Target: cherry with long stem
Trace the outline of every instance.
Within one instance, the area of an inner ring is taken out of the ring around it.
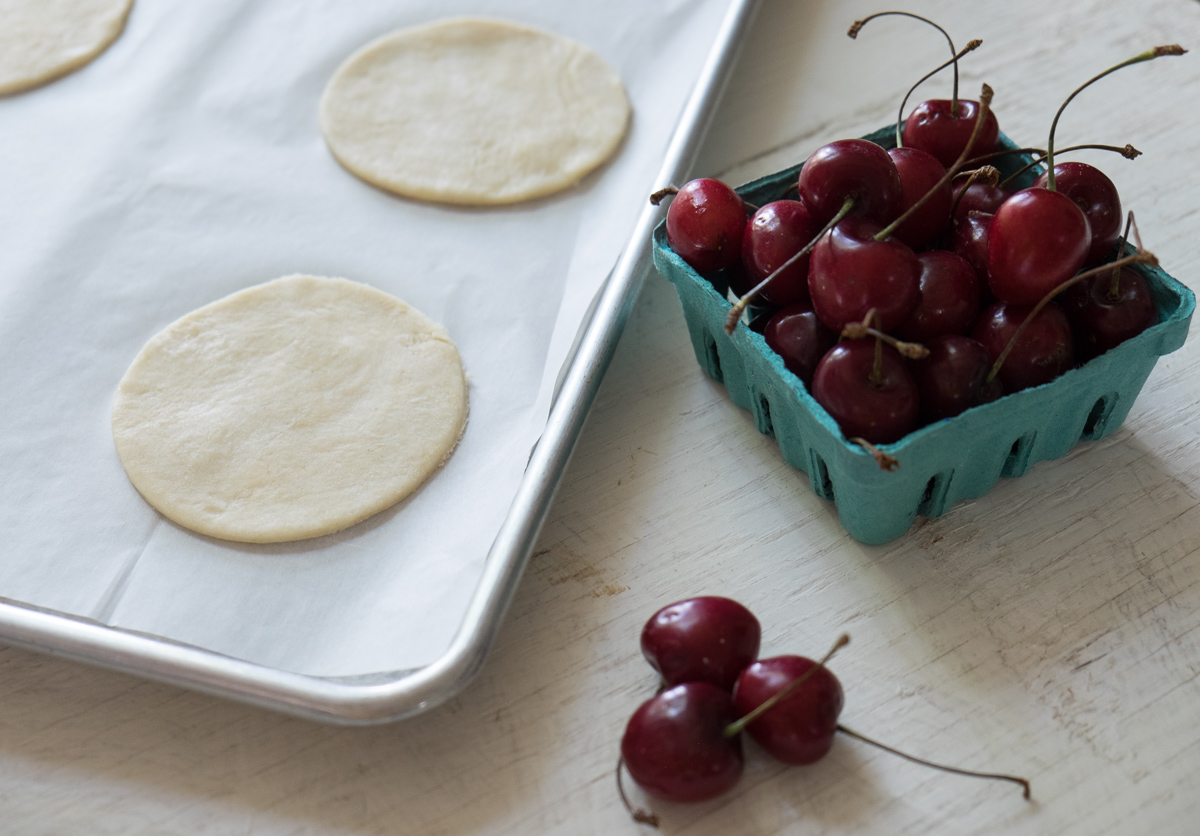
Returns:
[[[831,674],[826,674],[833,682],[833,693],[837,694],[838,705],[830,722],[830,734],[834,730],[908,760],[941,771],[964,776],[1011,782],[1021,786],[1025,800],[1031,799],[1030,782],[1024,778],[1008,774],[975,771],[946,765],[920,758],[889,746],[836,722],[836,711],[840,709],[840,688]],[[827,662],[842,647],[849,643],[848,635],[843,634],[827,654],[784,687],[777,691],[737,721],[726,728],[725,736],[735,736],[793,694],[804,684],[817,675],[823,673]],[[787,737],[790,744],[785,748],[779,745],[781,739],[765,738],[759,740],[769,752],[786,762],[800,764],[810,763],[823,756],[826,750],[822,750],[815,754],[796,747],[794,736],[798,730],[793,728]],[[738,685],[739,690],[746,686],[762,688],[765,683],[763,674],[752,669],[744,671]],[[789,656],[760,662],[755,667],[785,661]],[[809,735],[819,733],[811,728],[805,730]],[[745,677],[753,677],[754,683],[747,681]],[[813,711],[815,707],[810,704],[808,710]]]
[[[1002,302],[1015,305],[1034,305],[1054,287],[1073,276],[1087,261],[1092,254],[1093,235],[1087,216],[1073,198],[1058,189],[1054,158],[1054,141],[1057,125],[1065,109],[1078,94],[1097,81],[1122,68],[1161,57],[1183,55],[1186,51],[1177,45],[1155,47],[1117,64],[1094,76],[1072,92],[1056,112],[1049,134],[1045,162],[1048,170],[1043,185],[1015,193],[996,210],[989,229],[987,274],[991,291]],[[1097,249],[1107,249],[1107,245],[1099,245]]]
[[[1166,56],[1181,56],[1187,51],[1177,44],[1155,47],[1113,66],[1091,78],[1072,92],[1062,104],[1056,114],[1052,123],[1049,136],[1046,159],[1049,173],[1047,187],[1051,192],[1056,190],[1054,171],[1054,135],[1060,117],[1068,104],[1081,92],[1095,82],[1124,67]]]
[[[980,110],[971,135],[967,143],[956,162],[948,169],[942,181],[937,184],[900,216],[874,236],[875,240],[881,241],[891,236],[894,231],[906,220],[917,211],[945,184],[951,182],[968,158],[971,150],[983,127],[994,94],[992,88],[983,83],[980,96]]]
[[[828,661],[842,648],[850,643],[850,638],[848,634],[841,634],[828,652],[811,668],[802,675],[751,711],[742,717],[725,727],[723,733],[726,738],[734,737],[742,732],[749,724],[768,711],[781,701],[792,694],[805,682],[824,668]]]
[[[841,207],[835,215],[809,243],[768,275],[757,285],[739,299],[732,307],[728,315],[724,328],[728,335],[732,335],[743,312],[750,303],[770,284],[773,279],[811,251],[823,236],[847,215],[854,206],[855,200],[852,196],[846,198]]]
[[[953,65],[954,72],[951,113],[957,113],[959,81],[958,59],[982,45],[982,39],[972,39],[963,50],[957,52],[950,36],[941,26],[926,18],[909,12],[899,11],[886,11],[873,14],[865,18],[854,22],[847,33],[850,38],[856,39],[858,34],[867,23],[878,17],[894,15],[907,17],[924,22],[940,31],[946,39],[951,51],[951,59],[926,74],[911,87],[902,100],[896,127],[897,147],[903,147],[902,134],[903,114],[907,101],[913,92],[925,81],[948,66]]]
[[[996,359],[985,381],[989,383],[998,375],[1003,364],[1030,323],[1036,316],[1055,296],[1081,281],[1130,264],[1139,263],[1157,265],[1157,257],[1152,253],[1143,251],[1077,274],[1056,286],[1034,305],[1022,323],[1014,333],[1005,347]]]

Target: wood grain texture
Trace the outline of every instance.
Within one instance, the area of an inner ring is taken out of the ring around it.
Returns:
[[[406,723],[370,729],[330,728],[12,649],[0,649],[0,830],[15,834],[636,834],[616,798],[612,772],[624,722],[657,685],[636,646],[641,624],[658,606],[689,595],[720,592],[745,602],[764,623],[764,653],[820,653],[844,629],[854,640],[833,665],[846,690],[845,724],[921,755],[968,767],[1020,773],[1033,780],[1033,804],[1009,786],[942,775],[842,739],[817,766],[785,769],[749,745],[745,777],[731,795],[699,806],[654,803],[668,834],[1196,833],[1200,818],[1200,473],[1200,357],[1194,340],[1160,362],[1122,430],[1030,472],[882,547],[863,547],[842,531],[832,510],[696,365],[672,289],[652,276],[612,366],[539,545],[486,668],[466,691],[443,707]],[[698,169],[740,181],[792,164],[826,141],[886,124],[906,82],[942,59],[943,43],[916,23],[881,19],[851,43],[842,33],[851,20],[879,8],[865,3],[767,1],[760,15]],[[908,6],[941,21],[959,40],[986,39],[962,72],[965,92],[992,83],[1002,128],[1015,138],[1039,143],[1062,96],[1088,75],[1158,42],[1200,47],[1200,4],[1178,0],[1089,0],[1060,6],[1023,0],[986,5],[940,1]],[[1133,68],[1082,96],[1062,120],[1059,142],[1133,142],[1147,154],[1135,162],[1098,156],[1169,272],[1193,285],[1200,269],[1195,240],[1200,172],[1200,54]]]

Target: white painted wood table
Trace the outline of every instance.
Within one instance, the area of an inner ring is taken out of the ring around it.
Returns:
[[[382,728],[327,727],[10,648],[0,648],[0,833],[15,834],[612,834],[640,832],[617,801],[612,772],[625,719],[657,685],[636,644],[643,620],[664,603],[703,592],[731,595],[754,609],[764,626],[764,653],[821,653],[841,630],[854,639],[833,665],[846,690],[844,722],[915,753],[968,767],[1024,774],[1034,782],[1032,804],[1013,787],[934,773],[842,738],[817,766],[785,769],[748,745],[746,774],[729,796],[695,807],[655,803],[666,833],[718,834],[823,833],[1200,833],[1200,419],[1200,354],[1195,340],[1160,362],[1122,430],[928,522],[886,547],[864,547],[843,533],[832,510],[696,365],[671,287],[652,276],[637,308],[498,642],[479,678],[458,697],[426,715]],[[882,8],[873,3],[766,0],[696,171],[742,181],[796,162],[824,141],[863,133],[890,121],[905,86],[941,59],[946,49],[934,31],[896,18],[874,22],[855,43],[842,34],[852,19]],[[1040,145],[1057,104],[1078,82],[1109,65],[1161,42],[1200,47],[1200,4],[1190,0],[1094,0],[1060,5],[1023,0],[984,5],[929,0],[907,7],[938,18],[962,43],[978,35],[986,44],[963,66],[964,95],[990,82],[1003,130]],[[1167,270],[1193,285],[1200,274],[1196,237],[1200,214],[1200,54],[1129,69],[1078,98],[1061,123],[1059,142],[1131,142],[1146,153],[1135,162],[1099,157]],[[945,95],[947,80],[938,80],[926,95]]]

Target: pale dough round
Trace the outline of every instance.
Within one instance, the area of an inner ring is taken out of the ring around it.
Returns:
[[[321,125],[331,152],[346,169],[369,183],[404,196],[457,204],[506,204],[546,195],[572,186],[615,152],[626,130],[631,108],[619,77],[596,52],[564,37],[492,19],[451,19],[393,32],[367,45],[344,62],[327,85],[320,106]]]
[[[168,518],[199,533],[222,539],[257,543],[291,541],[335,532],[385,509],[412,492],[449,457],[461,436],[467,416],[467,391],[459,353],[445,330],[419,311],[380,290],[346,280],[297,275],[246,289],[185,315],[148,341],[120,382],[112,408],[112,423],[117,452],[131,481],[146,500]]]
[[[134,0],[0,0],[0,95],[11,94],[35,87],[67,74],[95,58],[120,35]]]

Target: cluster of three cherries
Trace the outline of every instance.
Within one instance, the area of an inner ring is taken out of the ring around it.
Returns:
[[[1020,777],[958,769],[917,758],[886,746],[838,723],[845,699],[841,685],[825,663],[850,640],[843,634],[820,661],[790,654],[757,660],[761,637],[761,624],[745,606],[725,597],[701,596],[660,608],[647,622],[640,637],[643,655],[662,678],[662,689],[633,713],[621,740],[621,762],[646,793],[672,802],[708,801],[734,787],[745,766],[740,734],[745,730],[766,752],[786,764],[805,765],[817,762],[829,752],[839,732],[921,764],[962,775],[1007,781],[1019,784],[1029,799],[1029,781]],[[656,816],[630,806],[621,787],[618,765],[618,789],[636,820],[656,825]]]

